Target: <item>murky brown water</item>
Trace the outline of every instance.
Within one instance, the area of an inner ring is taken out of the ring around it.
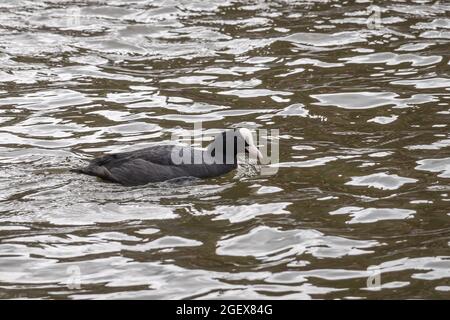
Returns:
[[[328,298],[450,298],[450,141],[449,126],[450,79],[449,75],[450,5],[445,1],[388,1],[368,10],[371,1],[197,1],[189,0],[145,1],[36,1],[0,0],[0,298]],[[168,140],[173,132],[190,129],[199,120],[207,130],[244,126],[281,130],[279,172],[273,176],[235,173],[215,179],[177,185],[165,184],[132,188],[110,184],[66,171],[101,153],[133,149]],[[367,278],[380,280],[381,288],[367,288]]]

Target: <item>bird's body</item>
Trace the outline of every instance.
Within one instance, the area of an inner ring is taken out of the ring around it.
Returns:
[[[238,140],[234,134],[234,143],[232,147],[227,143],[227,136],[229,143],[230,138],[224,132],[222,135],[224,143],[219,143],[221,139],[217,139],[205,150],[198,149],[176,145],[158,145],[135,151],[106,155],[91,161],[87,167],[74,170],[76,172],[96,176],[109,181],[129,186],[138,185],[143,185],[152,182],[160,182],[184,177],[207,178],[216,177],[227,173],[237,168],[237,146]],[[243,140],[247,147],[254,147],[252,138],[249,145],[246,139],[250,139],[247,135]]]

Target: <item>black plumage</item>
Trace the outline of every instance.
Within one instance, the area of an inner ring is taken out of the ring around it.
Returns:
[[[91,161],[87,167],[72,171],[76,172],[96,176],[106,180],[128,186],[143,185],[152,182],[158,182],[185,177],[208,178],[223,175],[237,168],[237,155],[239,151],[240,141],[242,141],[243,152],[248,153],[253,140],[248,137],[248,133],[243,134],[238,130],[228,130],[217,136],[215,140],[204,150],[174,145],[158,145],[135,151],[106,155]]]

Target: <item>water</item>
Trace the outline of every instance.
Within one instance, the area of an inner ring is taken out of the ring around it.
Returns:
[[[450,135],[448,130],[450,110],[449,44],[450,40],[450,5],[445,1],[389,1],[370,8],[371,1],[201,1],[183,0],[151,1],[0,1],[0,298],[199,298],[329,298],[348,299],[381,298],[450,298]],[[270,177],[241,171],[214,179],[128,188],[67,171],[102,153],[136,149],[169,140],[172,133],[189,131],[200,120],[208,131],[243,126],[280,130],[280,169]]]

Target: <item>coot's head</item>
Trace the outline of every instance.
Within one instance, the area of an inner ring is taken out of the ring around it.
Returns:
[[[216,162],[220,162],[230,164],[236,164],[238,154],[243,154],[251,159],[255,159],[262,160],[263,156],[256,146],[252,133],[249,129],[243,128],[238,129],[229,129],[216,136],[214,141],[209,145],[208,149],[210,152],[211,156],[215,158]]]

